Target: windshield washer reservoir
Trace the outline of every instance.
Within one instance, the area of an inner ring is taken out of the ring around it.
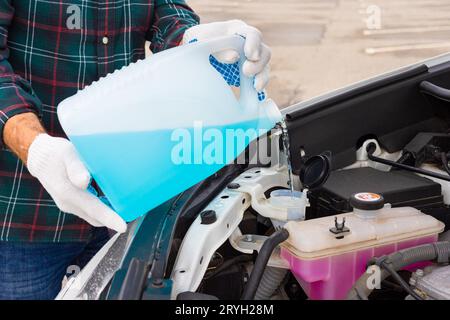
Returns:
[[[305,216],[305,211],[307,199],[306,195],[302,192],[296,191],[286,190],[276,190],[271,192],[269,200],[269,204],[274,208],[287,210],[287,220],[304,220]]]

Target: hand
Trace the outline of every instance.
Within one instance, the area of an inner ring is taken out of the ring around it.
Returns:
[[[71,142],[66,139],[52,137],[45,133],[37,135],[29,147],[28,152],[27,165],[30,173],[39,180],[44,187],[51,196],[60,210],[73,214],[83,219],[95,227],[105,226],[120,233],[125,232],[127,227],[125,221],[99,199],[87,191],[88,186],[91,178],[89,173],[83,164],[79,159],[75,149]]]
[[[269,64],[271,57],[271,51],[269,47],[263,43],[261,32],[257,29],[248,25],[242,21],[238,20],[230,20],[230,21],[201,24],[190,28],[185,32],[182,43],[184,44],[196,39],[199,41],[210,40],[219,37],[238,34],[246,38],[244,50],[245,56],[247,60],[244,62],[243,69],[244,74],[249,77],[255,77],[255,87],[257,91],[262,91],[268,85],[270,72]],[[233,50],[222,52],[214,55],[216,59],[223,63],[234,63],[240,59],[239,54]]]

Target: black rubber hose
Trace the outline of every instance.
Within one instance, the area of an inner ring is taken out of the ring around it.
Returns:
[[[422,245],[415,247],[404,249],[391,254],[384,258],[384,263],[389,263],[393,270],[397,271],[405,267],[419,262],[430,261],[436,261],[439,263],[446,263],[450,262],[450,242],[446,241]],[[347,299],[352,300],[366,300],[373,290],[368,288],[367,284],[369,279],[372,275],[369,273],[365,272],[356,282],[348,294]],[[381,281],[385,280],[390,274],[386,269],[382,268],[380,278]],[[377,259],[373,259],[369,264],[373,264]]]
[[[381,267],[383,267],[402,288],[410,295],[415,299],[418,300],[423,300],[423,298],[419,295],[410,287],[390,264],[385,261],[381,263]]]
[[[281,285],[287,274],[288,270],[286,269],[267,266],[261,279],[260,283],[256,292],[254,300],[270,300],[270,299]]]
[[[429,95],[441,100],[445,101],[450,102],[450,90],[443,88],[433,84],[432,83],[427,81],[424,81],[420,83],[420,88],[421,92]]]
[[[374,156],[370,149],[369,150],[370,144],[367,149],[368,153],[368,159],[372,161],[390,166],[408,171],[417,173],[432,177],[443,180],[448,181],[450,181],[450,177],[448,175],[444,175],[431,171],[426,170],[403,164],[388,160]]]
[[[285,229],[281,229],[272,234],[268,239],[266,239],[256,259],[252,272],[245,288],[242,296],[242,300],[253,300],[260,283],[268,262],[272,253],[277,246],[281,243],[288,239],[289,235],[288,231]]]
[[[399,270],[404,267],[418,262],[428,261],[432,261],[436,260],[440,263],[449,263],[450,247],[450,242],[443,241],[445,242],[440,242],[422,245],[398,251],[388,256],[389,261],[393,266],[395,270]],[[441,262],[441,259],[446,260]]]

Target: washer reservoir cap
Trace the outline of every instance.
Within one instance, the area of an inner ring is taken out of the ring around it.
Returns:
[[[352,195],[350,199],[350,205],[355,209],[372,211],[375,210],[379,210],[383,208],[385,203],[383,196],[375,193],[369,192],[363,192]]]

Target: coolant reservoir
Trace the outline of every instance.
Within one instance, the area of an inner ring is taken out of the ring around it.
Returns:
[[[444,224],[436,219],[410,207],[394,208],[384,204],[382,196],[372,193],[360,193],[352,196],[351,202],[354,212],[300,222],[294,221],[288,222],[285,226],[291,237],[283,244],[282,255],[289,263],[291,270],[310,299],[344,299],[354,283],[365,271],[369,260],[373,257],[379,257],[406,248],[437,241],[439,233],[444,230]]]

